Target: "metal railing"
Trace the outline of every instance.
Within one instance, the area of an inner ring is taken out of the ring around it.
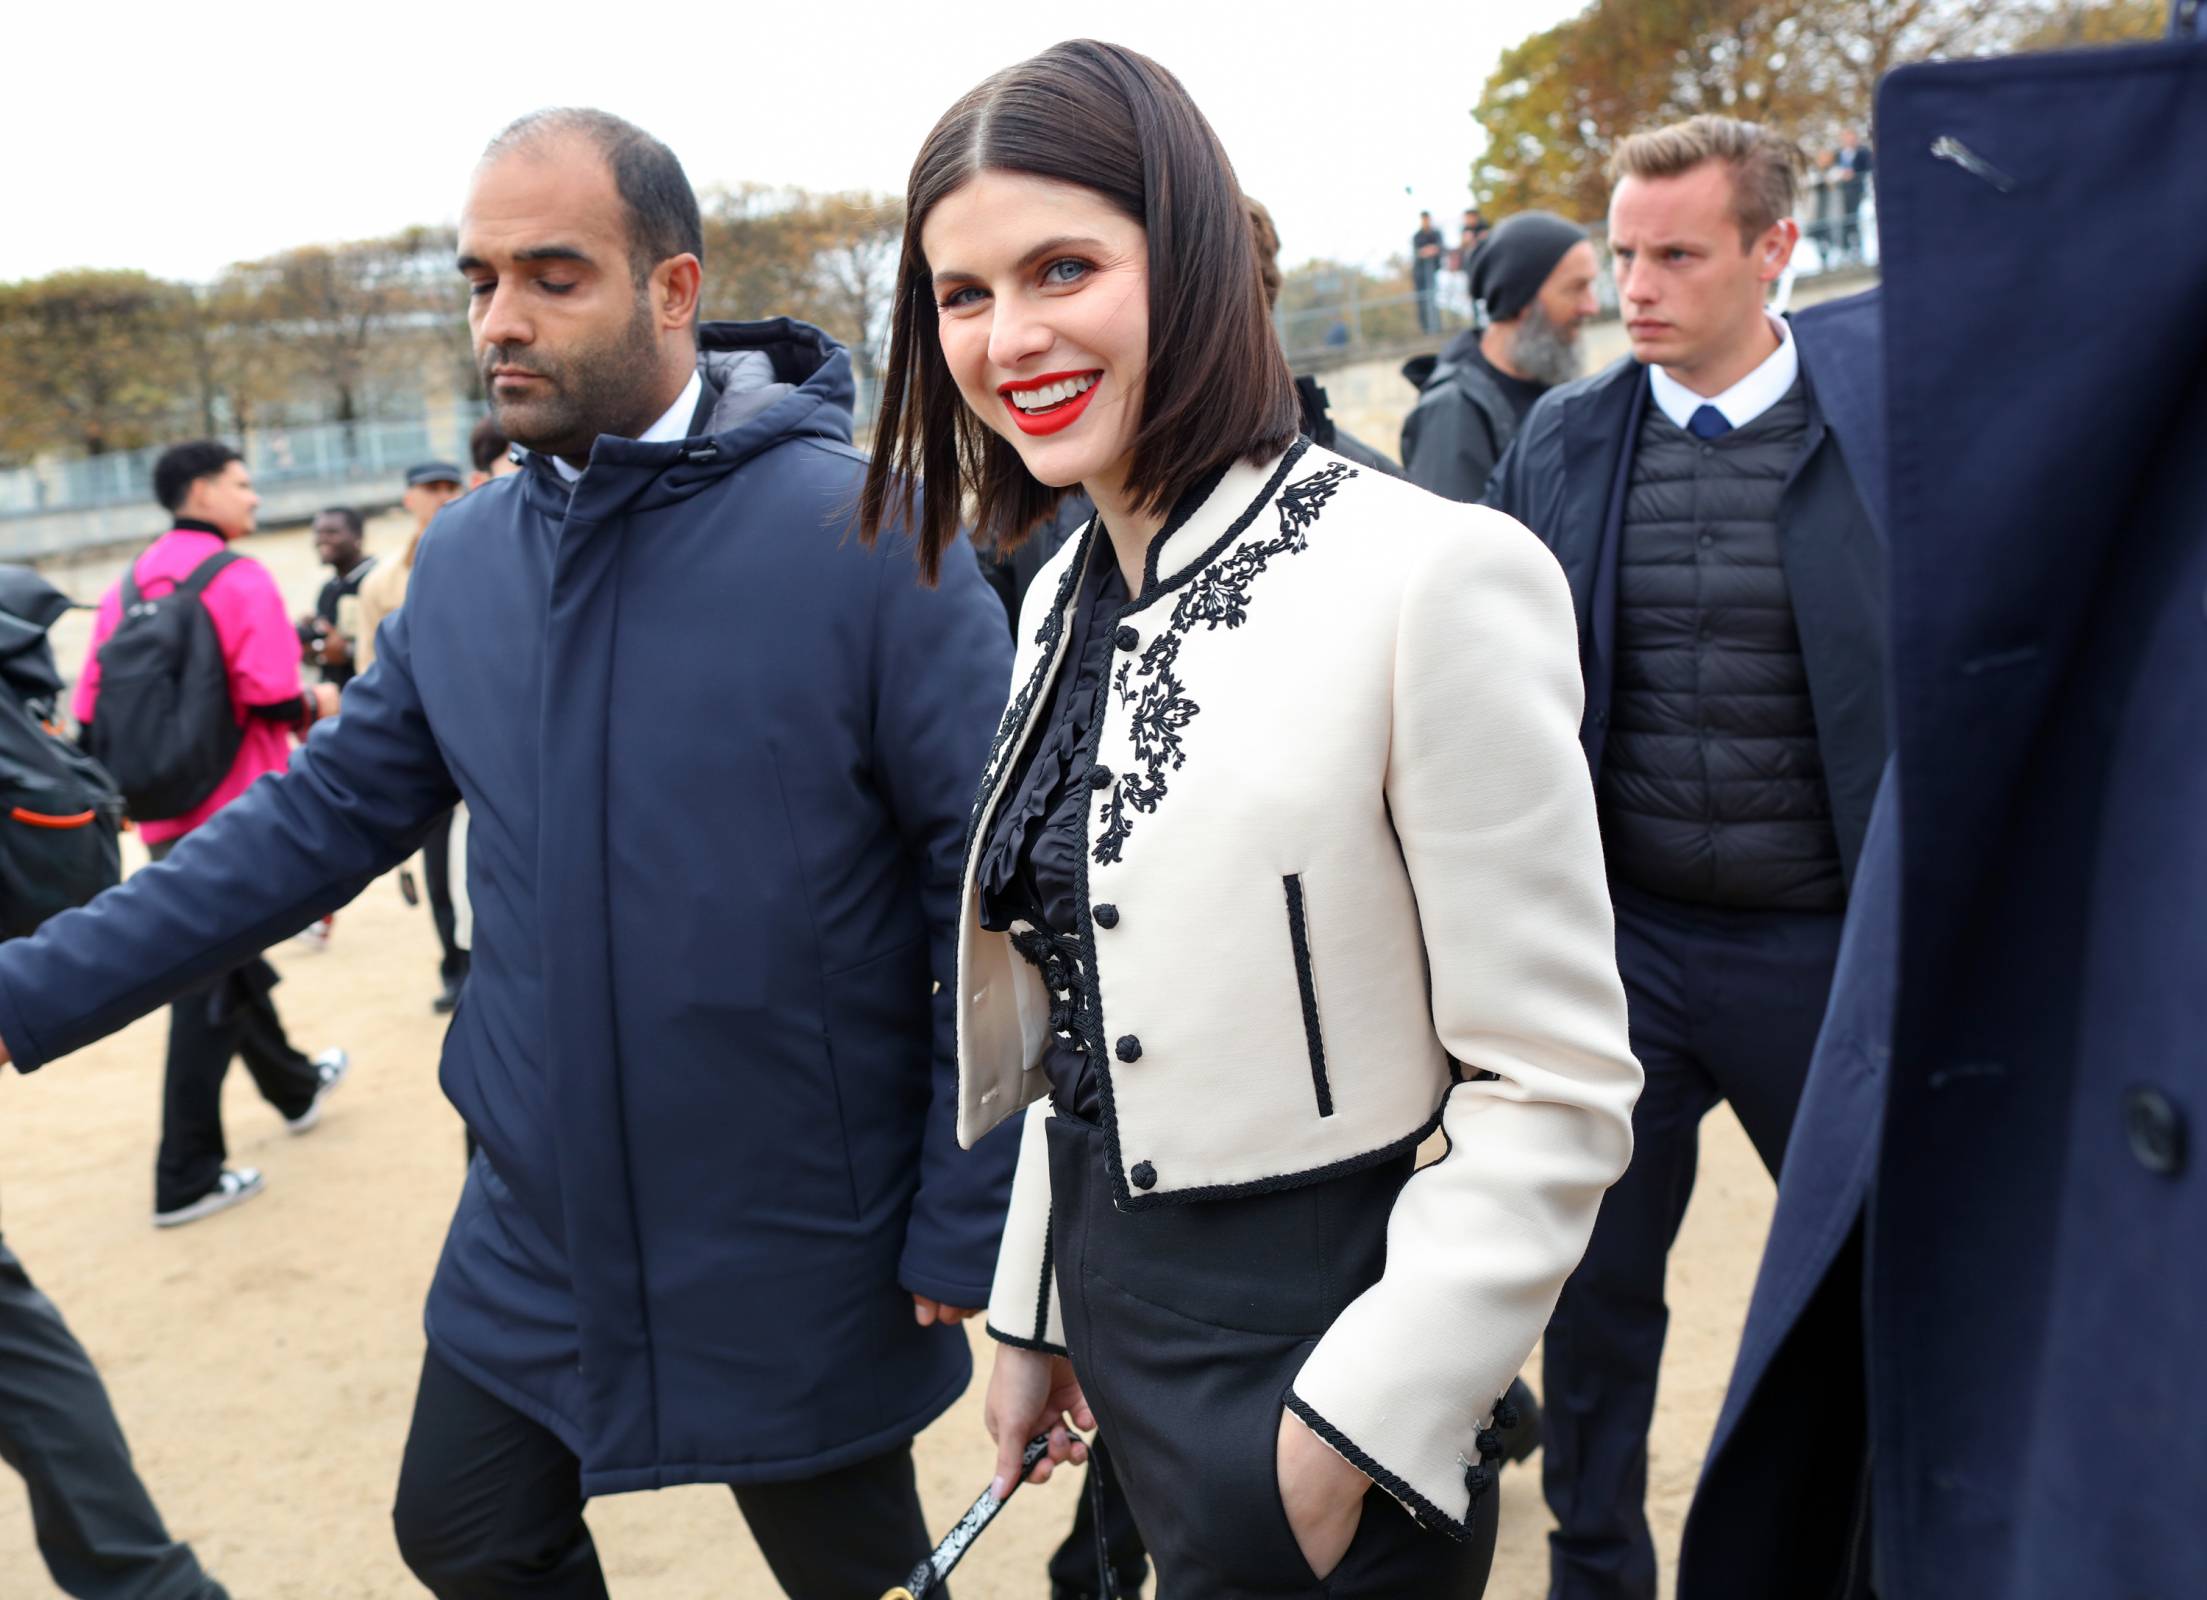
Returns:
[[[427,459],[465,460],[470,419],[457,409],[442,417],[430,412],[406,418],[252,430],[228,441],[242,449],[262,500],[261,519],[270,523],[304,518],[331,502],[359,497],[396,499],[405,468]],[[152,471],[162,447],[36,464],[0,473],[0,560],[24,561],[156,533],[163,517],[152,498]]]
[[[1366,352],[1378,346],[1391,346],[1425,339],[1442,342],[1472,324],[1468,296],[1461,294],[1462,274],[1444,274],[1432,292],[1423,295],[1415,293],[1365,296],[1355,278],[1348,281],[1342,300],[1296,311],[1274,313],[1274,323],[1291,365]]]
[[[435,428],[426,413],[408,418],[251,430],[239,442],[256,483],[264,490],[300,481],[374,477],[396,473],[427,457],[450,453],[465,440],[450,437],[451,430]],[[166,445],[80,458],[51,461],[0,472],[0,518],[148,502],[154,465]]]

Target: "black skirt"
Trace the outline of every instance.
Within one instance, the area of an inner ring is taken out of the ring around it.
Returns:
[[[1336,1571],[1321,1583],[1304,1561],[1279,1497],[1275,1451],[1286,1394],[1318,1338],[1383,1270],[1387,1216],[1414,1163],[1409,1155],[1340,1178],[1283,1191],[1123,1213],[1114,1208],[1104,1135],[1091,1124],[1059,1114],[1047,1121],[1052,1188],[1052,1245],[1068,1349],[1160,1578],[1158,1600],[1271,1600],[1289,1596],[1333,1600],[1474,1600],[1483,1592],[1493,1552],[1497,1494],[1479,1497],[1468,1542],[1423,1529],[1382,1489],[1368,1491],[1356,1537]]]

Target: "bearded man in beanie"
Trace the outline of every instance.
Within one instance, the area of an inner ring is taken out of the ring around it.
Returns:
[[[1404,369],[1423,391],[1401,431],[1402,459],[1410,480],[1449,499],[1475,503],[1534,403],[1551,388],[1578,376],[1578,329],[1599,310],[1593,291],[1599,262],[1584,230],[1549,211],[1527,211],[1511,217],[1489,232],[1471,257],[1468,275],[1478,325],[1453,340],[1436,363],[1424,357]]]

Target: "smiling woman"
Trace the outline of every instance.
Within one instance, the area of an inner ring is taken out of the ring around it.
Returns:
[[[914,163],[889,368],[862,512],[869,537],[927,486],[918,522],[930,572],[949,555],[965,505],[984,544],[1015,544],[1076,483],[1099,513],[1028,588],[1013,685],[967,836],[956,985],[962,1143],[1030,1107],[988,1315],[998,1351],[987,1407],[1006,1489],[1031,1438],[1050,1434],[1037,1477],[1081,1452],[1065,1425],[1099,1426],[1141,1533],[1176,1599],[1466,1600],[1481,1593],[1496,1531],[1493,1480],[1514,1415],[1502,1399],[1582,1250],[1602,1191],[1624,1167],[1637,1088],[1580,726],[1576,633],[1562,572],[1526,530],[1494,512],[1444,501],[1295,437],[1299,406],[1268,317],[1244,199],[1212,129],[1169,72],[1125,48],[1078,40],[995,75],[948,111]],[[1438,1127],[1449,1153],[1412,1174],[1415,1150]]]
[[[1116,533],[1156,527],[1191,484],[1225,461],[1274,457],[1294,438],[1299,414],[1291,376],[1267,316],[1241,190],[1216,136],[1173,77],[1148,59],[1109,46],[1068,45],[990,79],[960,99],[931,132],[913,166],[895,320],[863,517],[869,530],[910,505],[914,476],[942,485],[963,482],[975,500],[975,543],[1008,551],[1074,486],[1086,486]],[[930,574],[958,529],[959,496],[929,495],[915,520]]]

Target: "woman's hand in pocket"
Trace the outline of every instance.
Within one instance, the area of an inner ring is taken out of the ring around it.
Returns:
[[[1278,1433],[1276,1463],[1280,1497],[1288,1524],[1313,1575],[1322,1581],[1331,1576],[1354,1540],[1370,1478],[1316,1436],[1294,1412],[1283,1409]]]
[[[1029,1441],[1046,1430],[1050,1433],[1050,1449],[1037,1461],[1026,1481],[1044,1483],[1058,1462],[1086,1460],[1087,1445],[1065,1426],[1068,1415],[1075,1427],[1092,1430],[1096,1423],[1067,1358],[999,1343],[984,1406],[984,1422],[997,1447],[997,1474],[990,1491],[1000,1500],[1018,1479],[1024,1451]]]

